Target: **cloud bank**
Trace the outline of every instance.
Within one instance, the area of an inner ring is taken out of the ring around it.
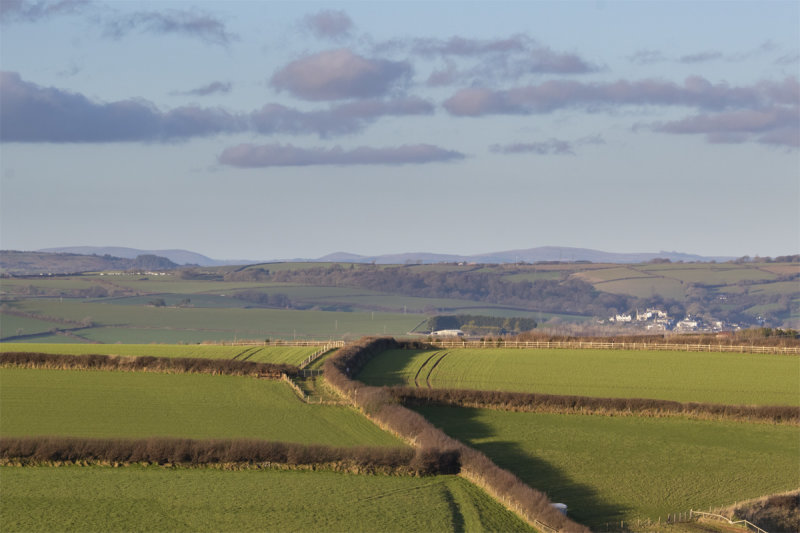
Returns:
[[[382,148],[358,147],[347,151],[338,146],[329,149],[323,148],[302,148],[291,145],[271,144],[263,145],[241,144],[224,150],[217,160],[221,164],[243,168],[259,168],[270,167],[326,165],[391,165],[418,164],[459,160],[466,157],[461,153],[426,144],[406,145]]]
[[[176,91],[172,93],[176,95],[199,96],[207,96],[213,94],[226,94],[230,92],[232,88],[232,84],[229,82],[216,81],[200,87],[186,91]]]
[[[91,5],[90,0],[41,0],[37,1],[29,0],[2,0],[0,3],[0,22],[14,22],[18,21],[29,22],[35,22],[43,20],[56,16],[75,14],[81,12]]]
[[[208,44],[227,46],[232,40],[238,39],[236,35],[228,31],[224,23],[218,18],[206,13],[186,10],[166,10],[164,11],[143,11],[117,16],[106,22],[105,29],[105,34],[115,38],[119,38],[131,32],[137,32],[159,34],[177,34],[196,38]]]
[[[346,49],[339,49],[321,52],[295,60],[276,72],[271,79],[271,85],[279,90],[285,90],[298,98],[314,101],[380,97],[387,94],[410,77],[412,67],[406,62],[397,62],[381,59],[373,59],[362,57]]]
[[[302,25],[313,33],[317,38],[337,40],[350,36],[350,32],[354,25],[351,19],[344,11],[338,10],[322,10],[320,12],[304,17]]]
[[[253,131],[268,135],[281,134],[310,134],[325,137],[358,132],[384,116],[430,115],[435,109],[431,103],[417,98],[389,100],[370,99],[335,105],[323,110],[303,111],[277,104],[268,104],[257,110],[247,113],[233,113],[220,108],[185,106],[164,112],[151,103],[140,98],[107,103],[93,102],[83,95],[54,88],[45,88],[26,81],[15,72],[0,72],[0,140],[7,142],[49,142],[58,143],[148,141],[170,141],[226,133]],[[219,88],[213,84],[191,92],[203,95]]]

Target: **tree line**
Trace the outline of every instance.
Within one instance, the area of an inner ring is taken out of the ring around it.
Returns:
[[[518,333],[536,328],[537,323],[534,319],[514,317],[500,317],[473,315],[437,315],[429,318],[427,322],[427,327],[430,332],[443,330],[460,329],[472,334],[493,335],[502,335],[510,333]]]

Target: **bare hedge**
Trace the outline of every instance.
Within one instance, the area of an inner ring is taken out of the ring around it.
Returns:
[[[50,463],[100,463],[123,464],[146,463],[164,465],[198,466],[220,464],[257,465],[314,466],[350,471],[365,472],[378,471],[411,475],[450,474],[452,469],[441,470],[440,466],[452,461],[452,457],[444,457],[428,451],[416,451],[409,448],[375,447],[337,447],[245,439],[199,440],[160,437],[143,439],[105,439],[43,436],[39,437],[0,437],[0,460],[23,465]]]
[[[481,487],[491,495],[539,529],[552,529],[562,531],[589,532],[588,528],[569,519],[554,508],[546,495],[530,487],[510,472],[499,467],[483,454],[450,437],[434,426],[421,415],[401,405],[388,389],[368,386],[352,379],[370,359],[379,353],[388,349],[420,346],[402,344],[391,338],[366,338],[346,346],[325,362],[324,369],[326,380],[355,404],[366,412],[370,418],[383,427],[398,434],[413,443],[417,449],[435,456],[457,458],[460,465],[459,474]]]
[[[28,352],[0,352],[0,365],[10,365],[33,368],[137,371],[218,374],[251,376],[278,379],[284,374],[292,376],[298,373],[297,367],[292,365],[264,363],[226,359],[178,358],[143,356],[130,357],[90,354],[82,355],[51,354]]]
[[[728,419],[793,424],[800,424],[800,407],[788,406],[765,406],[731,405],[704,403],[684,403],[666,400],[635,398],[603,398],[579,396],[458,389],[428,389],[397,386],[386,389],[393,398],[407,405],[418,405],[433,404],[530,412],[559,412],[591,414],[636,414],[640,416],[686,416],[705,419]]]

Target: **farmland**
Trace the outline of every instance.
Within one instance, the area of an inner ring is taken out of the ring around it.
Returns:
[[[792,489],[799,485],[800,431],[799,427],[680,419],[520,413],[481,409],[442,407],[423,407],[418,410],[433,423],[449,434],[485,453],[499,465],[511,469],[525,481],[549,494],[554,500],[567,502],[571,517],[596,529],[615,522],[664,517],[669,513],[726,505],[745,499]]]
[[[3,343],[0,347],[0,352],[33,352],[74,355],[91,354],[129,356],[173,357],[223,359],[239,359],[253,362],[299,364],[322,346],[262,346],[184,345],[159,345],[115,344],[105,345],[63,344]]]
[[[493,390],[601,397],[649,398],[688,402],[766,405],[800,405],[799,387],[800,359],[792,356],[757,354],[571,349],[454,349],[450,350],[389,350],[370,361],[358,377],[373,386],[400,385],[441,388]]]
[[[72,467],[0,467],[3,484],[3,497],[0,501],[0,519],[6,531],[45,531],[78,529],[84,531],[156,531],[420,531],[531,531],[527,525],[467,481],[453,476],[441,476],[424,478],[352,475],[329,472],[306,472],[259,470],[228,471],[207,469],[132,468]]]
[[[622,265],[606,264],[484,265],[358,265],[339,263],[272,263],[245,267],[191,268],[151,276],[124,272],[3,278],[0,287],[0,339],[29,342],[49,342],[65,335],[84,342],[121,343],[189,343],[241,339],[353,339],[365,335],[405,335],[418,329],[432,313],[534,318],[543,325],[590,324],[593,317],[606,318],[616,312],[656,305],[668,310],[678,320],[690,309],[716,319],[753,322],[758,318],[780,324],[791,324],[797,311],[793,298],[800,293],[800,266],[793,263],[707,263]]]
[[[124,437],[165,436],[195,438],[256,438],[266,440],[346,446],[360,445],[403,446],[401,441],[382,431],[348,407],[303,404],[284,383],[244,377],[185,374],[28,369],[8,367],[0,369],[3,386],[0,392],[4,436],[59,435],[89,437]]]

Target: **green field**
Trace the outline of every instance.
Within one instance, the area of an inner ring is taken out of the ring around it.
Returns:
[[[443,476],[421,478],[340,474],[331,472],[314,472],[255,470],[227,471],[208,469],[172,469],[133,466],[122,468],[94,467],[0,467],[4,495],[0,500],[0,521],[5,532],[106,531],[395,531],[422,532],[469,531],[531,531],[527,525],[479,489],[459,477]]]
[[[670,265],[648,265],[638,266],[637,270],[682,281],[686,283],[694,283],[718,285],[729,284],[735,284],[742,281],[759,281],[773,280],[777,278],[775,274],[760,269],[755,265],[745,265],[704,263],[702,264]]]
[[[485,453],[500,466],[511,470],[527,483],[547,493],[552,500],[567,503],[572,518],[595,529],[613,522],[664,518],[667,514],[732,504],[738,501],[797,488],[800,484],[800,427],[662,418],[618,417],[524,413],[449,407],[426,407],[417,409],[433,423],[461,441]]]
[[[34,352],[75,355],[90,354],[130,356],[172,357],[191,358],[232,359],[236,358],[253,362],[299,364],[309,356],[320,349],[323,345],[315,346],[232,346],[210,345],[172,345],[136,344],[86,345],[66,344],[0,343],[0,352]]]
[[[0,369],[0,414],[3,436],[59,435],[83,437],[116,437],[139,438],[152,436],[196,438],[253,438],[266,440],[346,446],[355,445],[404,446],[400,440],[383,431],[351,408],[301,403],[286,383],[245,377],[219,375],[29,369],[6,367]]]
[[[46,333],[55,328],[65,327],[61,324],[33,318],[21,317],[5,314],[0,314],[0,339],[22,335],[30,335]]]
[[[205,339],[221,340],[282,338],[287,339],[330,339],[355,338],[365,335],[402,335],[413,329],[423,318],[419,315],[396,313],[302,311],[277,309],[205,308],[184,308],[116,305],[112,303],[84,302],[73,299],[37,299],[17,302],[18,309],[40,315],[75,321],[91,320],[94,325],[119,329],[129,329],[136,334],[127,338],[125,342],[198,342]],[[81,336],[92,339],[92,328],[80,332]],[[104,342],[115,342],[112,335],[105,335]]]
[[[800,358],[792,356],[732,353],[569,349],[453,349],[449,350],[393,350],[382,353],[370,361],[358,376],[364,382],[374,385],[416,385],[423,387],[494,390],[602,397],[645,398],[692,402],[765,405],[800,405]]]

